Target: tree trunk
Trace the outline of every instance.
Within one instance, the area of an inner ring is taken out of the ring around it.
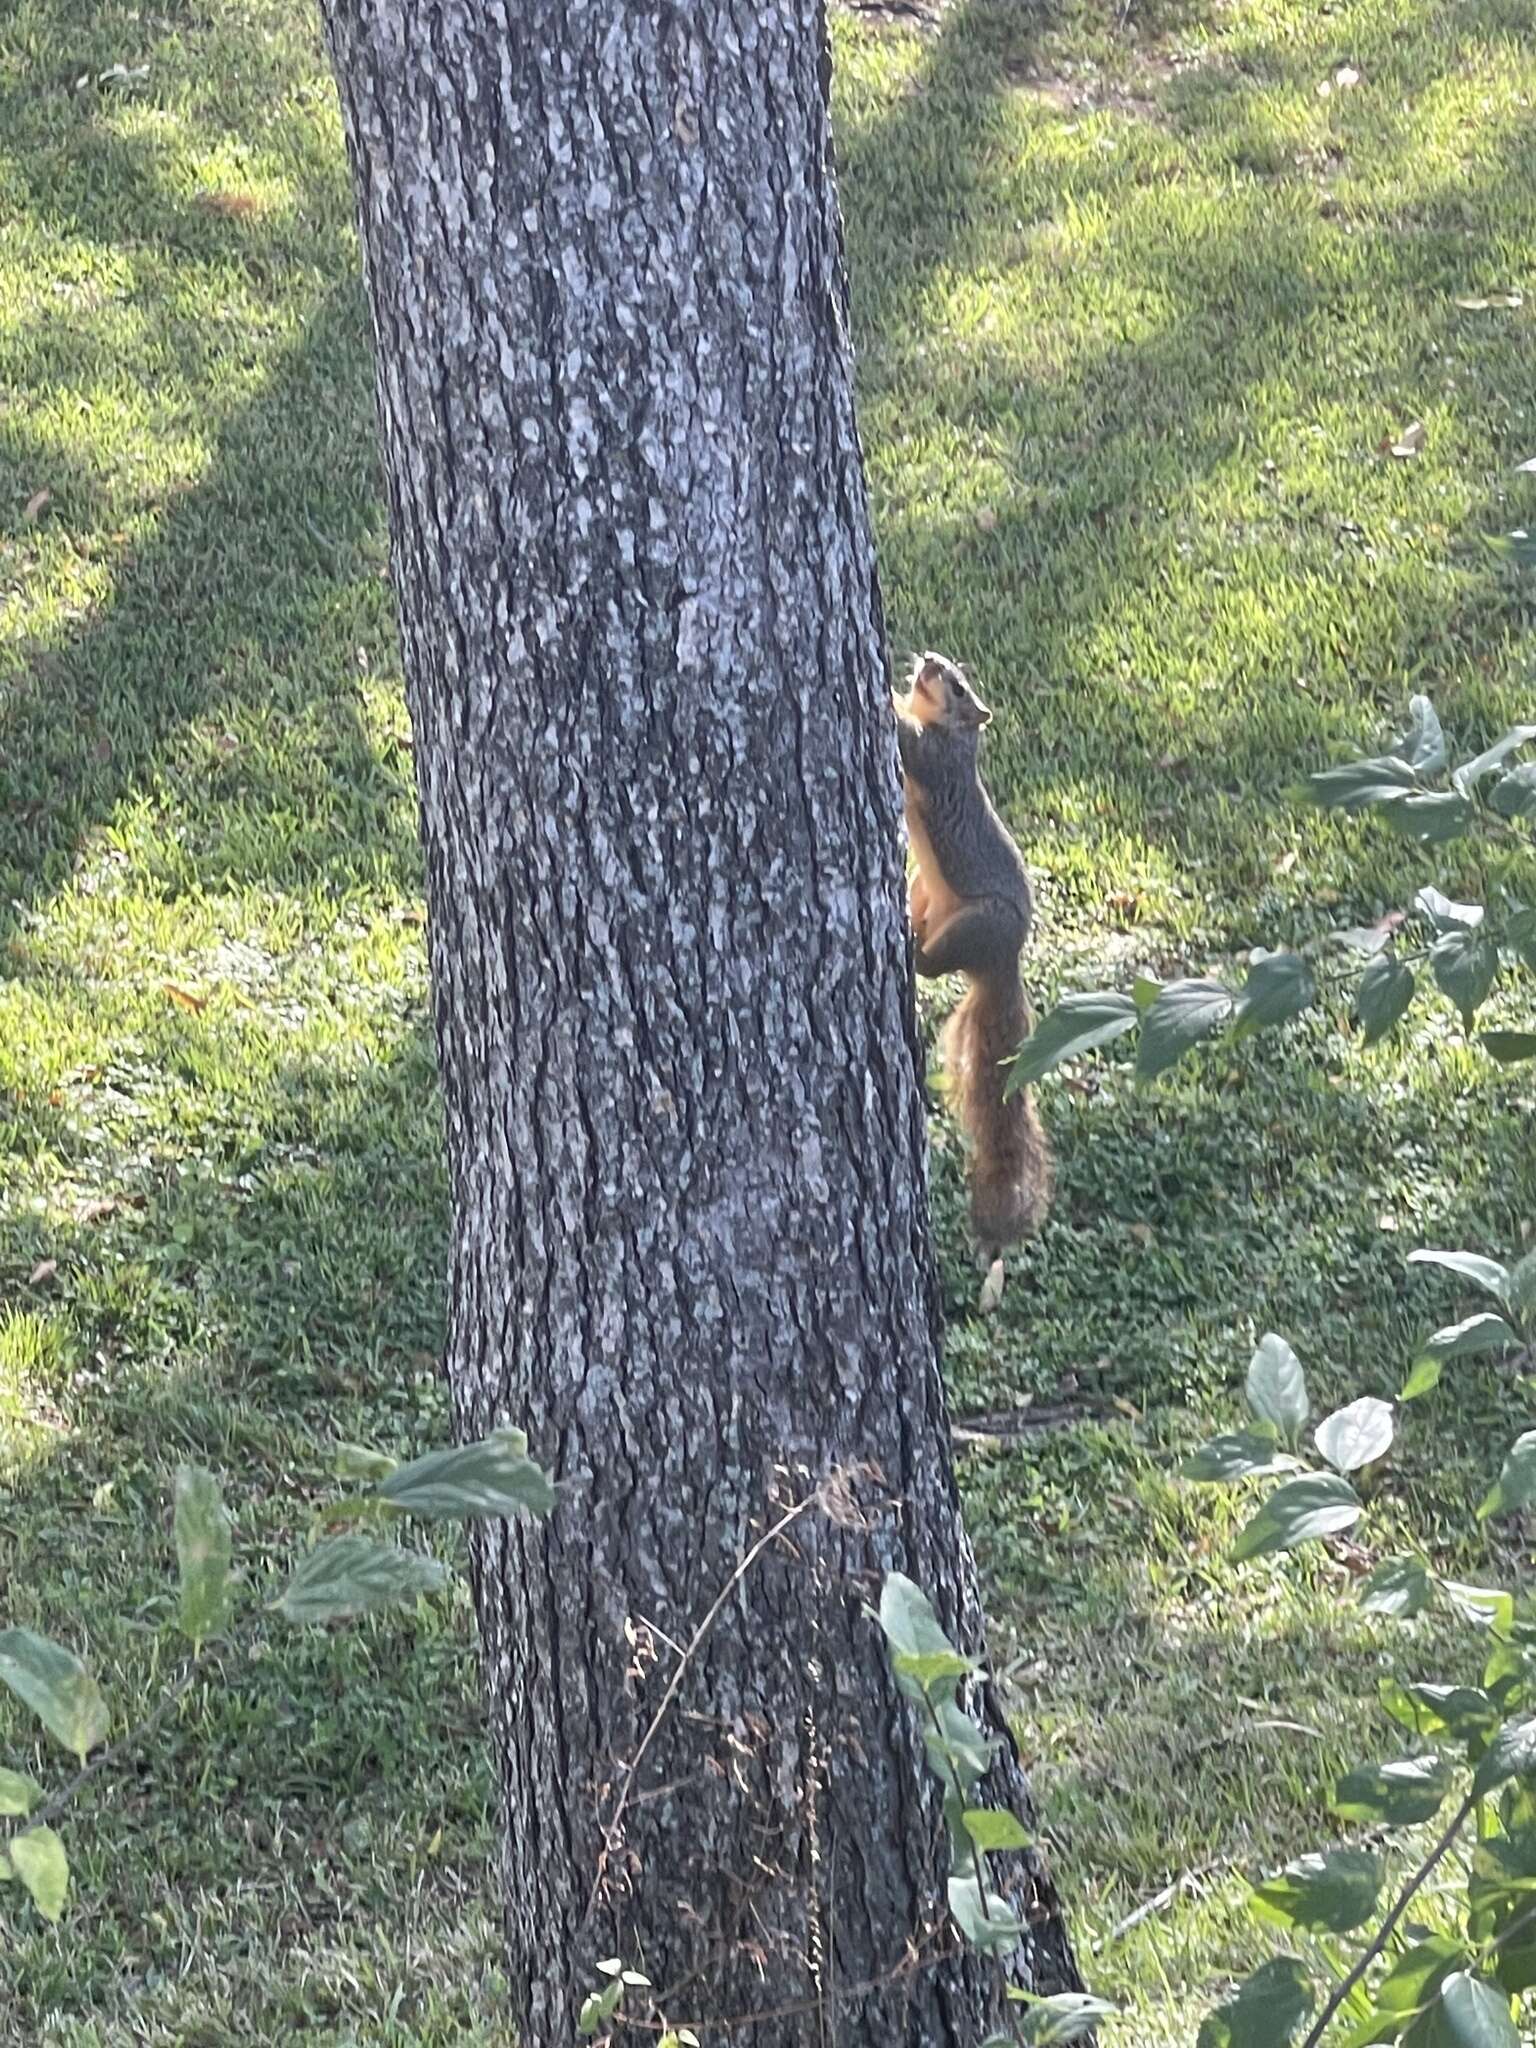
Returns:
[[[824,26],[815,0],[701,0],[691,11],[591,0],[325,0],[359,200],[428,879],[431,959],[454,1200],[448,1369],[462,1432],[517,1419],[564,1485],[550,1522],[489,1527],[474,1545],[475,1588],[506,1818],[505,1899],[513,1994],[526,2048],[564,2048],[606,1956],[647,1974],[655,1990],[627,1994],[621,2031],[655,2041],[658,2018],[761,2048],[808,2043],[974,2045],[995,2002],[996,1970],[959,1949],[945,1913],[942,1826],[910,1708],[895,1696],[868,1608],[888,1567],[915,1577],[960,1640],[980,1640],[974,1568],[960,1525],[937,1352],[921,1086],[903,905],[898,793],[877,584],[853,411],[840,224],[830,170]],[[1015,1877],[1032,1926],[1014,1974],[1048,1989],[1076,1980],[1050,1883],[1033,1858]],[[1028,1794],[1010,1744],[989,1790],[1022,1810]],[[818,1500],[741,1568],[773,1521],[814,1494]]]

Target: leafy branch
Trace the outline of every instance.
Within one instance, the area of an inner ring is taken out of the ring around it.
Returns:
[[[22,1627],[0,1630],[0,1680],[81,1765],[75,1776],[50,1794],[27,1773],[0,1767],[0,1817],[24,1823],[0,1841],[0,1881],[19,1880],[44,1918],[57,1922],[68,1898],[69,1866],[65,1846],[52,1826],[87,1783],[112,1769],[160,1728],[208,1665],[211,1644],[228,1636],[236,1598],[232,1527],[216,1478],[201,1467],[181,1466],[174,1486],[174,1535],[179,1569],[178,1627],[192,1644],[192,1658],[147,1715],[109,1745],[110,1710],[99,1684],[83,1660],[64,1645]],[[341,1521],[383,1524],[402,1516],[457,1520],[550,1512],[556,1496],[548,1476],[528,1457],[524,1432],[506,1427],[483,1439],[400,1464],[388,1455],[343,1444],[336,1455],[338,1477],[371,1482],[366,1492],[351,1496],[323,1511],[321,1526]],[[299,1563],[271,1609],[292,1624],[317,1624],[361,1615],[441,1589],[447,1568],[427,1554],[355,1531],[318,1539]]]
[[[1413,1002],[1423,964],[1469,1029],[1506,968],[1521,966],[1536,974],[1536,906],[1506,894],[1497,905],[1458,902],[1425,885],[1407,908],[1392,911],[1373,926],[1337,930],[1299,950],[1253,950],[1241,987],[1208,976],[1163,982],[1140,976],[1129,993],[1101,990],[1071,994],[1043,1016],[1010,1063],[1009,1092],[1034,1083],[1068,1060],[1139,1032],[1135,1068],[1139,1080],[1153,1081],[1196,1047],[1224,1033],[1232,1042],[1285,1023],[1314,1008],[1345,981],[1345,960],[1364,963],[1354,982],[1353,1011],[1367,1045],[1393,1031]],[[1396,833],[1423,844],[1441,845],[1476,830],[1488,839],[1536,852],[1536,760],[1510,763],[1536,736],[1536,725],[1516,725],[1485,751],[1453,767],[1442,725],[1428,697],[1413,697],[1409,725],[1384,754],[1365,756],[1310,776],[1309,797],[1319,806],[1351,813],[1373,811]],[[1536,1058],[1536,1029],[1483,1031],[1479,1039],[1490,1057],[1503,1064]]]
[[[1462,1770],[1470,1771],[1450,1817],[1348,1967],[1334,1957],[1333,1939],[1365,1928],[1376,1916],[1385,1870],[1378,1854],[1354,1847],[1307,1852],[1250,1888],[1260,1918],[1312,1937],[1338,1979],[1309,2024],[1316,1999],[1307,1967],[1296,1954],[1273,1957],[1202,2023],[1197,2048],[1359,2048],[1401,2041],[1404,2048],[1517,2048],[1512,2002],[1536,1981],[1536,1911],[1529,1899],[1536,1882],[1536,1604],[1503,1588],[1463,1585],[1438,1575],[1418,1556],[1396,1556],[1379,1563],[1360,1585],[1366,1611],[1405,1619],[1421,1613],[1438,1590],[1455,1616],[1491,1639],[1480,1685],[1388,1678],[1380,1688],[1381,1703],[1409,1740],[1402,1754],[1360,1764],[1336,1780],[1329,1803],[1338,1817],[1388,1831],[1425,1825],[1440,1815]],[[1252,1422],[1207,1444],[1183,1462],[1183,1476],[1209,1485],[1278,1479],[1240,1530],[1230,1555],[1240,1562],[1352,1529],[1367,1509],[1350,1480],[1390,1454],[1398,1426],[1394,1404],[1368,1395],[1318,1422],[1312,1440],[1328,1470],[1305,1467],[1301,1436],[1311,1412],[1304,1370],[1287,1341],[1270,1334],[1253,1354],[1245,1386]],[[1413,1263],[1445,1269],[1498,1300],[1503,1316],[1474,1316],[1436,1333],[1420,1351],[1402,1399],[1428,1388],[1413,1381],[1424,1365],[1509,1342],[1536,1309],[1536,1254],[1509,1266],[1473,1252],[1425,1251]],[[1453,1932],[1408,1926],[1407,1909],[1456,1848],[1474,1815],[1478,1827]],[[1536,1500],[1536,1430],[1517,1439],[1478,1515],[1505,1514]]]
[[[927,1766],[940,1785],[951,1860],[947,1888],[950,1917],[964,1940],[998,1963],[1003,2001],[1022,2007],[1006,2032],[992,2035],[982,2048],[1069,2043],[1087,2037],[1115,2007],[1084,1992],[1034,1998],[1006,1980],[1006,1965],[1026,1925],[992,1884],[990,1856],[1028,1851],[1034,1844],[1017,1817],[1005,1809],[973,1803],[998,1746],[960,1699],[960,1687],[985,1677],[976,1659],[960,1651],[945,1634],[925,1593],[908,1577],[892,1571],[884,1579],[878,1615],[896,1688],[924,1715],[923,1742]]]

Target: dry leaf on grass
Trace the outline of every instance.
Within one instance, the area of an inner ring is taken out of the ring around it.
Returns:
[[[1398,433],[1385,436],[1379,444],[1377,452],[1401,460],[1411,459],[1421,451],[1425,443],[1426,431],[1422,422],[1414,419]]]

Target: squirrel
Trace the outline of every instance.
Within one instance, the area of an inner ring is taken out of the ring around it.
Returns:
[[[1049,1206],[1054,1176],[1049,1142],[1027,1090],[1006,1097],[1003,1065],[1032,1029],[1033,1016],[1020,979],[1019,960],[1033,921],[1033,895],[1020,850],[992,806],[978,775],[979,734],[992,717],[955,663],[927,652],[916,657],[906,696],[894,697],[908,830],[915,863],[908,896],[917,974],[928,978],[963,972],[971,985],[944,1031],[944,1051],[958,1117],[972,1142],[971,1199],[973,1230],[988,1258],[1039,1227]]]

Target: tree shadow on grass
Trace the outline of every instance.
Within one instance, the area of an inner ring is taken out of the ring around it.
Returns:
[[[417,873],[406,748],[381,733],[364,671],[395,666],[363,301],[357,281],[346,170],[268,37],[244,51],[237,32],[188,11],[152,81],[165,80],[163,105],[72,92],[56,75],[145,37],[134,11],[109,6],[87,21],[67,0],[25,1],[16,89],[0,96],[13,136],[2,179],[20,259],[60,278],[54,294],[24,297],[6,339],[9,404],[0,414],[0,572],[17,592],[10,650],[0,653],[0,919],[41,906],[123,810],[146,804],[167,823],[176,851],[151,878],[168,894],[196,886],[412,888]],[[198,181],[229,159],[223,177],[254,189],[250,215],[219,213]],[[192,52],[226,65],[225,83],[195,73]],[[52,608],[31,598],[35,587],[63,593]]]
[[[24,1512],[0,1512],[0,1568],[8,1620],[78,1645],[103,1679],[118,1734],[155,1705],[177,1670],[169,1506],[174,1468],[184,1460],[214,1469],[233,1515],[240,1587],[234,1636],[185,1710],[77,1799],[62,1821],[77,1889],[67,1940],[24,1915],[12,1933],[10,2017],[33,2040],[49,2025],[91,2024],[107,2039],[266,2041],[353,2038],[414,2044],[501,2043],[500,1931],[492,1906],[492,1795],[467,1594],[335,1630],[293,1629],[261,1610],[302,1555],[316,1509],[350,1490],[331,1471],[335,1444],[351,1440],[410,1455],[446,1440],[450,1421],[437,1366],[447,1193],[426,1017],[417,1011],[386,1056],[341,1074],[330,1060],[291,1065],[268,1093],[265,1122],[243,1132],[238,1158],[125,1163],[110,1216],[52,1229],[11,1209],[0,1224],[0,1268],[24,1271],[46,1243],[57,1272],[18,1293],[11,1309],[44,1334],[19,1461],[0,1480]],[[8,1699],[0,1699],[0,1752],[53,1787],[70,1775]],[[408,1533],[462,1562],[459,1531]]]
[[[0,704],[0,898],[35,908],[60,886],[97,829],[133,798],[147,798],[174,820],[179,856],[209,886],[329,882],[335,887],[414,887],[417,852],[402,794],[410,776],[404,751],[385,756],[358,714],[358,649],[368,644],[387,661],[391,622],[380,576],[383,556],[358,294],[350,282],[330,288],[312,310],[302,341],[273,365],[257,397],[222,426],[207,474],[167,505],[151,538],[112,566],[110,595],[84,629],[21,650]],[[0,445],[15,475],[48,474],[12,430]]]
[[[1155,117],[1081,114],[1015,91],[1040,32],[1034,16],[988,5],[957,11],[896,100],[857,127],[844,150],[866,438],[896,634],[966,655],[1006,714],[992,735],[993,774],[1010,809],[1072,830],[1084,803],[1188,872],[1214,863],[1234,897],[1263,891],[1289,826],[1282,794],[1300,771],[1429,683],[1471,748],[1516,713],[1531,600],[1479,547],[1480,534],[1505,526],[1503,474],[1525,450],[1517,412],[1478,404],[1477,389],[1516,392],[1527,382],[1524,335],[1515,320],[1472,322],[1454,299],[1512,257],[1536,184],[1536,141],[1517,115],[1454,169],[1424,147],[1423,107],[1475,63],[1509,11],[1491,0],[1470,17],[1456,9],[1427,75],[1398,103],[1388,82],[1336,153],[1308,148],[1317,55],[1252,44],[1159,83]],[[1435,422],[1429,454],[1416,468],[1380,458],[1375,444],[1418,408]],[[1400,847],[1341,862],[1351,883],[1384,890],[1408,865]],[[1393,45],[1384,28],[1361,59],[1389,75]],[[1277,87],[1295,129],[1274,127]],[[1350,148],[1370,169],[1352,186]]]

